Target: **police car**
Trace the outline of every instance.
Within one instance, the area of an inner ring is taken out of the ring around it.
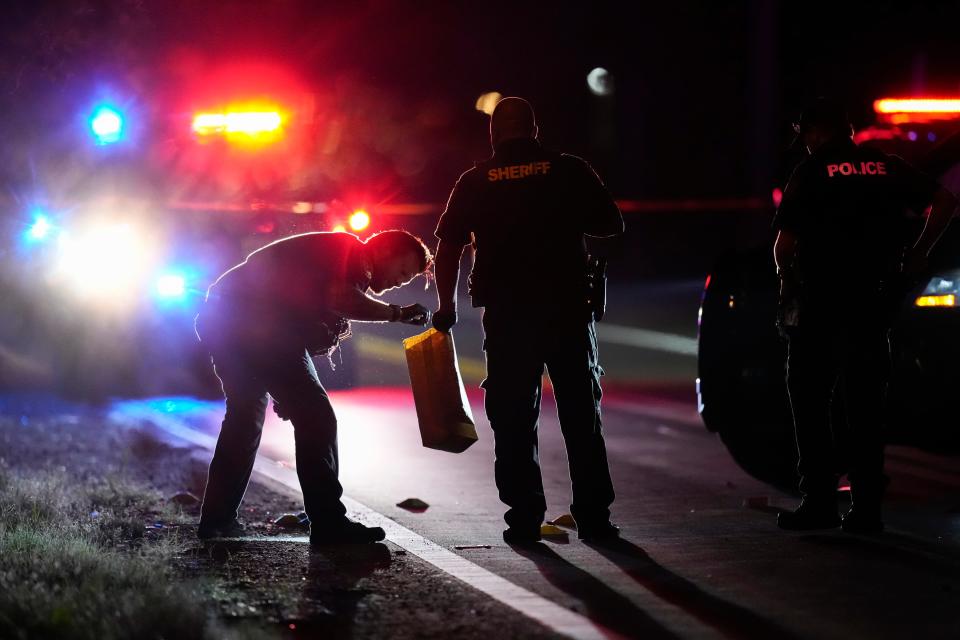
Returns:
[[[107,100],[96,92],[63,106],[65,127],[37,132],[28,148],[31,172],[26,180],[3,177],[4,191],[16,197],[0,198],[0,377],[9,388],[43,388],[87,397],[171,393],[220,393],[193,330],[193,319],[212,280],[251,251],[280,237],[310,231],[349,231],[363,236],[390,226],[390,206],[369,207],[371,198],[354,191],[355,185],[308,180],[310,163],[324,139],[313,122],[317,111],[312,91],[297,84],[287,87],[283,69],[228,68],[203,90],[184,90],[185,99],[131,91]],[[350,357],[328,375],[324,383],[345,386],[350,383]],[[425,236],[432,227],[425,226],[417,231]]]
[[[721,256],[706,279],[699,315],[697,391],[699,410],[707,430],[718,433],[737,463],[747,472],[764,481],[787,487],[796,487],[796,451],[785,379],[786,344],[775,325],[779,283],[772,256],[773,237],[767,246]],[[905,294],[891,334],[894,370],[889,395],[887,442],[942,452],[960,451],[960,430],[956,430],[956,382],[960,374],[960,225],[951,224],[932,254],[927,271],[914,282],[904,284]],[[856,141],[902,156],[933,175],[956,194],[960,168],[960,100],[888,99],[875,102],[879,124],[856,133]],[[842,461],[844,413],[842,403],[834,402],[832,419]],[[869,171],[877,168],[837,166],[836,171]],[[855,299],[858,294],[858,282],[850,281],[848,294]],[[913,219],[917,236],[923,224],[922,213]]]

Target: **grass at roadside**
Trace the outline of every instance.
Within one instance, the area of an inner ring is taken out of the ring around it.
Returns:
[[[199,584],[185,584],[173,573],[172,560],[186,545],[174,535],[145,536],[146,525],[159,513],[165,522],[176,522],[178,516],[155,491],[114,479],[79,484],[61,472],[46,472],[25,476],[0,465],[0,638],[184,638],[263,637],[259,629],[222,626],[210,613],[208,597]]]

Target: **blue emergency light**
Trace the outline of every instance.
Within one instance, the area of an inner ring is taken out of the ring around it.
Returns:
[[[158,297],[169,301],[180,300],[186,297],[187,292],[186,279],[184,275],[180,273],[170,272],[159,276],[156,281],[155,292]]]
[[[98,145],[105,145],[115,143],[122,139],[124,131],[124,120],[122,114],[111,106],[101,106],[96,109],[90,119],[89,123],[90,129],[95,138]]]
[[[27,232],[27,238],[32,241],[36,242],[40,242],[46,239],[52,230],[53,226],[49,219],[45,215],[37,214],[32,225],[29,228]]]

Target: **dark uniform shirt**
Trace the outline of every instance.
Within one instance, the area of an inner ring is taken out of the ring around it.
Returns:
[[[579,157],[544,150],[535,139],[514,139],[501,143],[492,157],[462,174],[454,188],[436,230],[436,235],[441,241],[462,245],[473,242],[476,253],[470,280],[470,291],[474,306],[524,305],[530,307],[567,303],[582,299],[586,254],[584,235],[611,235],[622,231],[622,218],[618,208],[591,167]]]
[[[847,137],[823,144],[794,170],[773,223],[773,228],[794,233],[798,241],[797,252],[798,267],[804,291],[827,295],[856,294],[889,277],[898,270],[903,250],[910,239],[906,235],[906,214],[908,210],[919,213],[929,204],[938,186],[936,181],[911,166],[899,157],[885,154],[875,149],[859,146]]]
[[[279,340],[295,339],[312,343],[312,350],[317,352],[335,345],[336,341],[327,331],[338,335],[346,331],[346,322],[330,310],[326,295],[332,282],[366,291],[370,284],[370,273],[364,244],[355,236],[345,233],[317,233],[300,234],[279,240],[253,252],[241,263],[220,276],[208,291],[207,300],[198,320],[198,333],[204,341],[220,337],[264,344]]]

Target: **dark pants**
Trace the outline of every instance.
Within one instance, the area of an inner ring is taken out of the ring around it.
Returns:
[[[215,526],[236,517],[252,472],[270,395],[278,402],[294,426],[297,472],[303,493],[305,510],[314,525],[337,524],[345,518],[345,508],[341,501],[342,491],[338,476],[337,420],[330,402],[305,347],[287,344],[254,351],[222,340],[208,345],[226,400],[226,412],[210,468],[202,506],[201,523]]]
[[[517,322],[513,313],[487,308],[483,315],[487,376],[482,385],[485,390],[485,409],[495,437],[495,477],[501,501],[510,507],[504,516],[508,526],[524,528],[538,527],[543,520],[546,509],[539,461],[537,432],[542,390],[542,374],[546,365],[554,390],[562,434],[566,444],[573,495],[571,513],[581,527],[608,522],[614,495],[601,427],[600,406],[601,394],[596,336],[592,321],[555,318],[541,326],[527,327]]]
[[[792,331],[789,342],[787,382],[792,407],[799,458],[800,490],[811,499],[834,499],[839,469],[844,466],[839,458],[838,442],[846,442],[848,448],[846,460],[854,503],[879,507],[885,482],[883,474],[884,420],[886,392],[891,370],[888,328],[879,323],[849,324],[848,318],[814,318]],[[831,402],[844,402],[847,424],[831,424]]]

